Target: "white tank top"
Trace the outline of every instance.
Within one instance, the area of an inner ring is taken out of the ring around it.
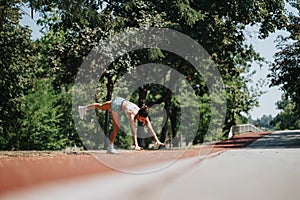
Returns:
[[[131,102],[127,101],[126,100],[123,104],[124,108],[124,112],[127,114],[131,114],[132,113],[136,115],[138,112],[140,108],[135,104]]]

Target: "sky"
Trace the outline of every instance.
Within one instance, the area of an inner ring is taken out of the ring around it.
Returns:
[[[250,117],[255,120],[262,117],[264,115],[272,115],[274,118],[280,111],[276,109],[276,104],[281,98],[282,93],[278,87],[274,87],[270,88],[266,85],[261,87],[262,90],[267,92],[259,98],[259,106],[252,109],[249,114]],[[258,31],[252,28],[247,29],[246,40],[247,43],[251,43],[256,51],[263,57],[268,61],[274,61],[274,55],[276,51],[276,47],[275,40],[279,34],[287,35],[287,32],[283,31],[277,31],[273,33],[266,39],[262,40],[258,39]],[[25,12],[20,24],[29,26],[33,32],[32,33],[32,38],[35,39],[40,38],[43,34],[39,31],[40,27],[35,23],[39,16],[35,12],[34,15],[33,20],[30,15],[31,12],[29,8],[23,7],[23,11]],[[254,64],[252,66],[252,70],[256,70],[257,72],[253,77],[253,82],[248,84],[249,86],[253,85],[260,79],[266,79],[269,72],[269,64],[265,64],[260,68],[258,65]]]
[[[271,115],[274,117],[281,111],[276,109],[276,102],[281,101],[282,92],[279,87],[273,87],[269,88],[267,84],[266,86],[262,86],[262,90],[266,91],[266,93],[262,95],[259,99],[259,106],[252,109],[249,114],[255,120],[262,117],[264,115]],[[275,53],[277,52],[275,40],[280,35],[287,36],[290,34],[286,31],[280,30],[270,34],[269,38],[262,40],[258,39],[257,30],[250,29],[246,37],[247,42],[251,43],[256,51],[269,62],[273,62]],[[260,79],[264,79],[267,80],[267,76],[269,73],[269,65],[265,64],[260,69],[257,65],[253,64],[253,69],[258,70],[256,74],[253,78],[254,83]],[[292,7],[287,3],[284,8],[295,15],[299,16],[297,9]]]
[[[32,39],[34,39],[34,40],[39,38],[42,37],[42,33],[40,31],[40,27],[38,26],[36,21],[37,21],[39,17],[38,13],[34,12],[33,19],[31,17],[31,9],[24,6],[22,8],[23,13],[24,11],[23,17],[20,22],[21,25],[25,26],[29,26],[32,31]]]
[[[280,111],[276,109],[276,104],[281,98],[282,92],[279,87],[272,87],[270,88],[268,83],[267,84],[262,86],[263,87],[259,88],[266,92],[259,97],[259,106],[252,109],[249,114],[251,118],[255,120],[262,117],[264,115],[272,115],[274,118]],[[246,36],[247,42],[252,44],[254,49],[263,57],[264,57],[267,62],[274,62],[274,56],[276,52],[276,45],[275,41],[278,35],[288,35],[287,31],[277,31],[273,33],[266,39],[262,40],[258,39],[256,30],[250,30]],[[269,82],[267,76],[269,73],[269,64],[266,63],[261,67],[254,63],[252,66],[252,70],[256,70],[256,74],[254,75],[252,80],[253,82],[247,85],[252,86],[256,83],[261,79]]]

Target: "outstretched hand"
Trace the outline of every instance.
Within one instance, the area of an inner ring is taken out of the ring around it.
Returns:
[[[143,150],[143,148],[139,146],[135,146],[135,149],[133,150],[139,151]]]
[[[159,150],[166,150],[166,144],[161,142],[156,142],[155,144],[157,145]]]
[[[165,143],[163,143],[159,141],[158,140],[155,144],[155,145],[160,146],[165,146]]]

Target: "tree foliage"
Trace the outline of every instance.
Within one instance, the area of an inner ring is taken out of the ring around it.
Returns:
[[[300,128],[300,121],[298,116],[295,112],[296,103],[287,98],[286,98],[283,96],[281,101],[277,102],[277,108],[282,111],[275,117],[271,123],[274,127],[275,130],[296,130]]]
[[[199,43],[211,56],[222,76],[226,91],[227,107],[225,125],[222,129],[226,135],[231,126],[237,123],[243,113],[247,113],[251,108],[257,104],[257,93],[253,95],[247,86],[248,79],[243,75],[249,71],[252,61],[262,62],[262,58],[254,51],[253,47],[245,44],[245,27],[255,25],[259,26],[259,38],[265,38],[271,33],[286,26],[288,18],[284,10],[284,0],[269,1],[265,0],[227,0],[223,1],[217,0],[180,0],[172,1],[162,0],[158,1],[128,0],[107,1],[85,0],[73,1],[23,0],[34,11],[40,13],[39,23],[43,28],[43,37],[35,42],[30,39],[30,29],[20,26],[19,20],[21,16],[20,7],[25,4],[18,0],[1,2],[1,26],[0,35],[1,53],[0,58],[1,66],[0,81],[1,93],[0,116],[0,141],[2,149],[59,149],[74,143],[80,144],[72,119],[70,91],[80,66],[90,51],[108,37],[131,27],[160,27],[173,29],[185,34]],[[125,54],[111,64],[99,81],[99,86],[96,96],[96,101],[104,101],[110,99],[114,90],[114,85],[124,74],[139,65],[152,62],[171,66],[183,75],[192,87],[199,99],[200,122],[196,137],[192,138],[187,137],[187,142],[202,143],[209,123],[217,123],[211,117],[215,111],[210,108],[211,98],[202,76],[187,62],[182,58],[159,49],[144,49]],[[136,92],[131,100],[138,104],[146,100],[149,105],[159,104],[166,110],[168,123],[162,128],[160,136],[162,140],[168,139],[168,135],[175,138],[180,123],[180,106],[188,106],[176,99],[170,91],[163,87],[155,85],[145,85]],[[294,17],[288,29],[296,35],[298,28],[298,18]],[[128,140],[123,132],[118,139],[119,144],[128,147]],[[98,112],[100,121],[106,121],[106,128],[108,132],[108,115]],[[284,56],[289,55],[287,47],[284,53],[278,55],[278,63],[287,60]],[[299,96],[295,89],[290,91],[294,99]],[[292,52],[299,50],[299,44],[295,43]],[[296,55],[289,62],[299,62]],[[91,144],[92,148],[98,148],[101,144]],[[97,66],[91,64],[91,70]],[[196,120],[197,116],[192,116],[192,120]],[[274,84],[282,84],[276,82],[274,77]],[[295,86],[298,81],[294,80]]]
[[[265,115],[265,114],[260,118],[255,119],[257,120],[250,119],[252,118],[248,119],[248,123],[250,123],[264,130],[273,130],[274,128],[274,120],[272,116],[273,115]]]
[[[13,1],[1,1],[0,8],[1,17],[0,28],[0,98],[0,140],[1,142],[0,149],[17,149],[22,141],[20,141],[18,133],[24,116],[21,108],[24,101],[24,97],[28,92],[34,81],[34,72],[36,68],[36,61],[37,61],[35,45],[31,39],[31,30],[27,27],[22,27],[19,23],[21,16],[21,12],[19,8],[20,4],[20,1],[17,0]]]
[[[30,149],[43,150],[50,149],[54,150],[56,149],[60,149],[66,145],[67,141],[62,133],[62,129],[58,126],[61,124],[63,114],[64,113],[60,112],[63,105],[58,104],[56,94],[55,96],[53,88],[50,81],[45,79],[38,82],[37,87],[33,88],[31,92],[25,97],[23,112],[24,112],[24,119],[22,125],[23,126],[22,131],[20,135],[22,141],[20,149]]]
[[[290,98],[290,101],[295,104],[295,113],[300,117],[300,56],[299,58],[300,52],[300,19],[299,15],[300,13],[299,4],[293,1],[290,1],[291,4],[298,9],[298,14],[292,13],[289,14],[289,21],[286,25],[286,29],[291,33],[288,37],[279,36],[277,45],[280,51],[275,54],[275,60],[271,68],[271,72],[269,76],[271,79],[271,86],[280,86],[284,92],[286,96]]]

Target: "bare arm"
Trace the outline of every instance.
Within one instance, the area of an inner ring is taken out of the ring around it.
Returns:
[[[147,118],[145,122],[146,125],[150,134],[154,137],[155,140],[158,145],[164,145],[164,143],[161,143],[158,138],[154,130],[153,129],[153,128],[150,121],[148,117]]]
[[[130,120],[130,126],[132,134],[133,139],[134,141],[134,145],[137,146],[138,146],[137,138],[136,127],[134,123],[134,120]]]
[[[134,115],[128,115],[128,117],[130,121],[130,126],[132,134],[132,135],[134,142],[135,150],[141,150],[141,149],[138,145],[137,137],[136,128],[134,120]]]

